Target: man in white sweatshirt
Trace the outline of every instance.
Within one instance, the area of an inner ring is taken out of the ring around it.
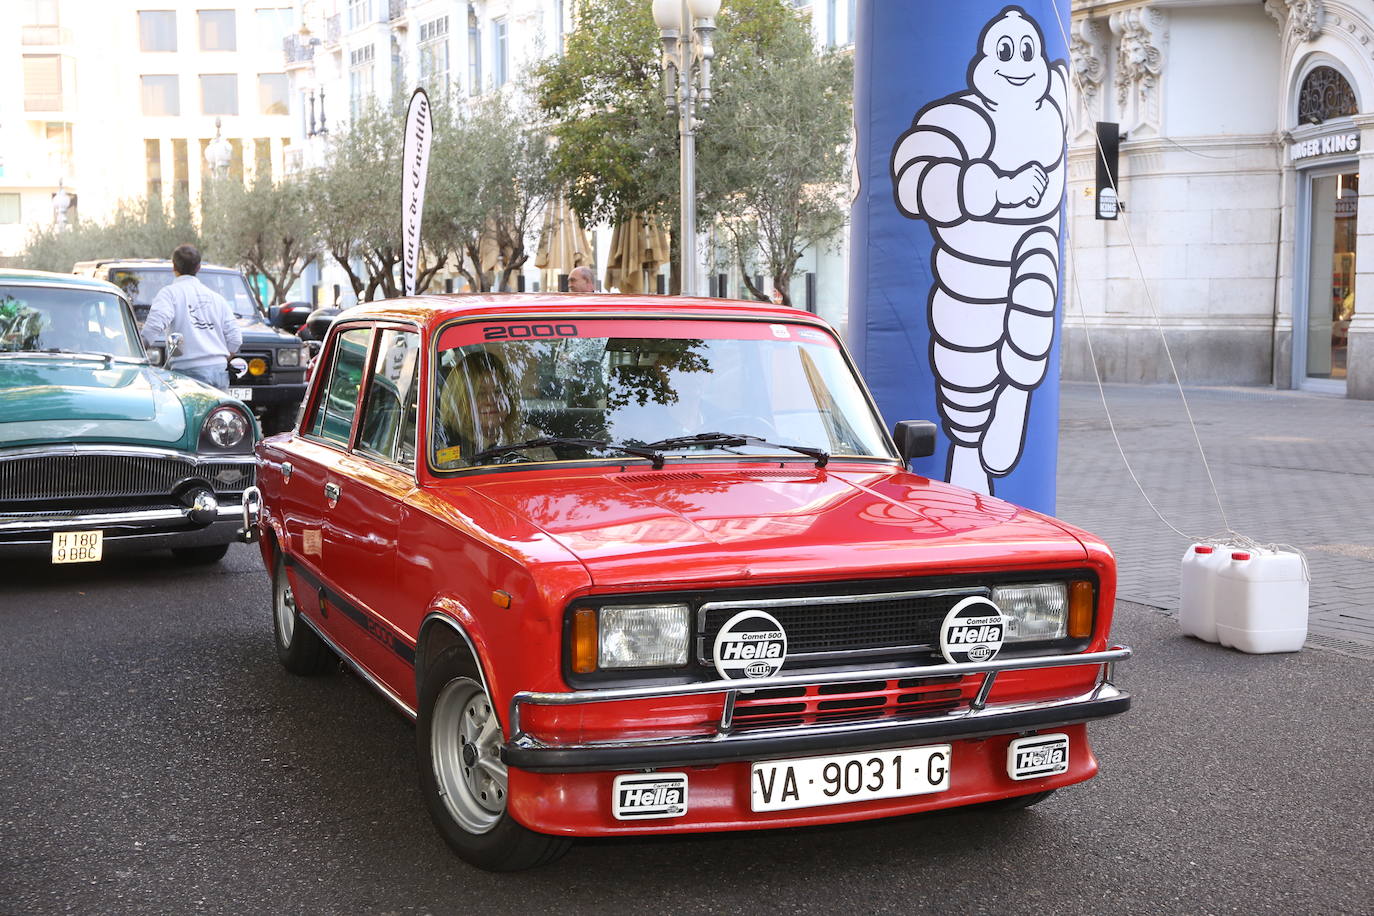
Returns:
[[[168,333],[177,333],[183,336],[179,354],[169,359],[170,368],[222,389],[227,389],[229,382],[227,366],[229,357],[241,347],[242,335],[230,306],[220,295],[202,284],[196,276],[201,266],[201,255],[194,246],[187,244],[176,248],[172,255],[174,280],[155,295],[141,332],[144,339],[150,343],[165,338]]]

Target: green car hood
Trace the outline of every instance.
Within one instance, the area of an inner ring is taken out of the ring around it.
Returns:
[[[66,440],[117,441],[166,446],[183,444],[187,431],[186,410],[169,374],[148,366],[73,360],[35,358],[0,360],[0,446]]]

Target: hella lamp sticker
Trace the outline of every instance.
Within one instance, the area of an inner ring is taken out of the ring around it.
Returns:
[[[613,785],[613,816],[619,820],[630,820],[678,817],[686,814],[688,807],[688,777],[685,772],[630,774],[617,776]]]
[[[785,632],[778,620],[768,613],[758,610],[745,610],[731,617],[719,631],[714,641],[713,654],[715,668],[723,679],[753,679],[771,677],[780,670],[786,658],[787,640]]]
[[[1007,765],[1008,776],[1016,781],[1065,773],[1069,768],[1069,736],[1063,732],[1030,736],[1013,740],[1008,746]]]
[[[995,604],[983,596],[969,596],[958,602],[946,615],[940,627],[940,648],[943,656],[949,663],[984,662],[993,660],[1001,649],[1006,629],[1006,620]]]

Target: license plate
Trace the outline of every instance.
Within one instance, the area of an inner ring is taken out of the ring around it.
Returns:
[[[751,768],[751,809],[757,813],[935,793],[949,789],[951,745],[938,745],[833,756],[822,756],[755,763]]]
[[[227,390],[230,396],[245,402],[252,401],[253,389],[248,387],[231,387]]]
[[[51,562],[55,564],[64,563],[93,562],[102,560],[103,544],[103,531],[89,531],[59,532],[53,534],[51,556]]]

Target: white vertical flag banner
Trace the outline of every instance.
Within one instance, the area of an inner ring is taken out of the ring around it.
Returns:
[[[402,294],[415,295],[419,263],[421,227],[427,171],[432,134],[431,104],[423,88],[417,88],[411,97],[405,119],[402,164]]]

